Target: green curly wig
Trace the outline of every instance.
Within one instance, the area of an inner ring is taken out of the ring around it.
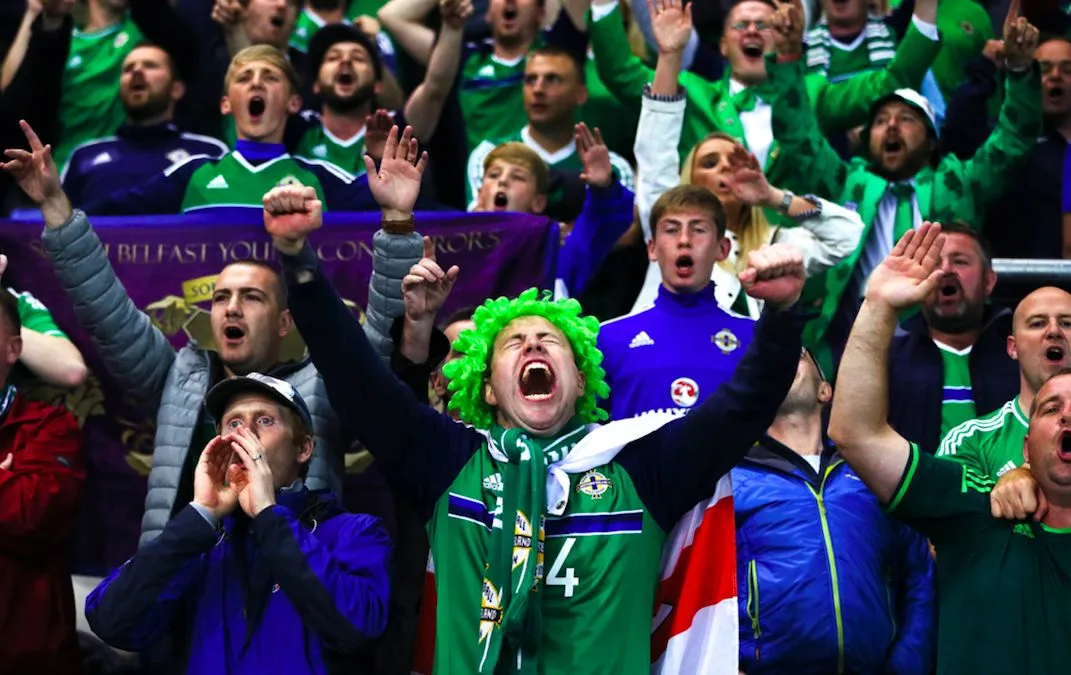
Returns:
[[[596,422],[607,419],[607,413],[597,407],[596,400],[610,395],[601,363],[604,357],[595,344],[600,324],[594,317],[583,316],[580,303],[573,299],[553,301],[549,291],[540,292],[532,287],[513,300],[503,297],[488,300],[475,310],[472,319],[476,328],[461,332],[453,348],[463,356],[443,366],[443,375],[449,379],[448,389],[453,392],[448,407],[458,411],[462,421],[481,429],[489,429],[495,421],[494,411],[483,399],[484,380],[489,376],[494,342],[500,331],[513,320],[526,316],[539,316],[545,318],[562,331],[572,348],[576,365],[585,378],[585,393],[576,401],[576,414],[583,422]]]

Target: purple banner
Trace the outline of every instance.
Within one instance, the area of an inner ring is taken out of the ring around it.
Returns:
[[[31,292],[50,309],[56,321],[82,351],[92,372],[86,384],[72,392],[34,382],[24,389],[30,396],[68,406],[77,417],[85,436],[88,473],[80,515],[76,552],[76,572],[102,575],[131,555],[136,548],[155,433],[154,416],[134,406],[107,373],[89,337],[78,325],[72,306],[53,273],[51,262],[42,252],[40,222],[0,221],[0,250],[10,258],[4,286]],[[92,219],[115,270],[135,305],[148,313],[177,348],[193,338],[203,345],[211,345],[208,308],[214,278],[225,264],[241,259],[274,260],[275,254],[258,213],[221,218],[208,215]],[[498,295],[512,296],[529,287],[552,288],[559,233],[557,225],[545,218],[519,215],[417,213],[418,230],[435,241],[438,262],[445,268],[456,263],[461,269],[458,282],[440,316]],[[324,227],[309,238],[341,297],[359,309],[365,306],[372,263],[372,238],[379,225],[379,214],[327,214]],[[298,336],[284,346],[284,358],[299,356],[303,348]]]

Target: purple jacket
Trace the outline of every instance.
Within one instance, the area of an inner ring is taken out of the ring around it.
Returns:
[[[93,631],[108,644],[128,651],[146,651],[167,633],[178,639],[176,654],[189,673],[330,673],[346,667],[352,673],[354,653],[385,628],[389,603],[388,565],[391,545],[378,520],[368,515],[342,513],[330,493],[315,493],[303,488],[277,493],[278,503],[251,520],[243,515],[226,519],[218,530],[190,505],[183,509],[156,538],[101,583],[86,600],[86,616]]]

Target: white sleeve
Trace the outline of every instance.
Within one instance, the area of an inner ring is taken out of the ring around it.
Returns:
[[[780,229],[775,240],[779,243],[787,243],[795,246],[802,251],[808,277],[815,276],[833,267],[852,253],[860,242],[864,228],[860,217],[856,212],[825,200],[820,200],[822,204],[822,212],[820,216],[802,221],[799,226]]]
[[[636,136],[634,148],[638,177],[636,184],[636,201],[640,219],[646,241],[651,239],[652,233],[649,218],[652,206],[663,193],[680,183],[680,166],[678,150],[687,100],[682,97],[680,101],[660,101],[644,96]]]

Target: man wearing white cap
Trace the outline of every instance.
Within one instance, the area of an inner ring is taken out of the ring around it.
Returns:
[[[922,221],[963,222],[980,229],[985,208],[998,196],[1021,161],[1033,148],[1041,129],[1040,76],[1033,57],[1039,31],[1020,16],[1017,7],[1010,10],[1004,28],[1004,50],[1007,66],[1006,95],[996,129],[973,157],[965,162],[953,155],[938,157],[938,133],[934,112],[928,101],[912,89],[900,89],[874,102],[869,123],[863,132],[867,150],[849,163],[843,162],[822,135],[803,87],[802,63],[780,58],[777,63],[767,63],[771,82],[776,91],[772,114],[773,132],[785,155],[793,157],[797,174],[811,179],[807,191],[857,210],[866,228],[854,253],[842,260],[827,276],[821,317],[811,322],[806,337],[808,344],[824,347],[832,346],[835,354],[843,344],[870,274],[905,231],[918,227]],[[832,355],[826,351],[823,356],[827,366]]]

